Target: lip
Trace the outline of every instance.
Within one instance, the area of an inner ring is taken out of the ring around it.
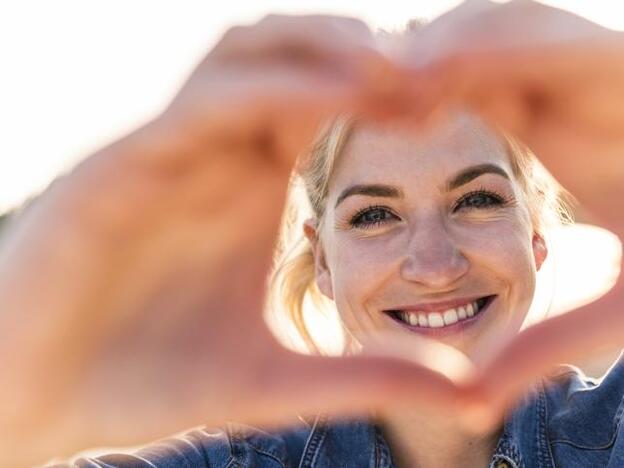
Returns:
[[[456,334],[465,331],[473,326],[483,318],[489,310],[491,305],[497,297],[497,295],[481,295],[473,298],[453,300],[435,303],[421,304],[384,310],[384,313],[395,323],[412,332],[431,337],[438,338]],[[487,298],[487,301],[478,313],[472,317],[459,321],[451,325],[446,325],[443,327],[435,328],[410,325],[394,317],[391,312],[395,310],[410,311],[423,311],[428,312],[444,310],[465,304],[483,298]]]
[[[384,311],[386,312],[396,310],[417,312],[434,312],[443,311],[468,304],[485,297],[493,297],[493,295],[478,295],[445,301],[407,305],[400,305]]]

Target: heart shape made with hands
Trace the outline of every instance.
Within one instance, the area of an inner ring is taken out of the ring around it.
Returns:
[[[238,149],[240,135],[230,137],[232,127],[265,150],[266,158],[283,156],[289,169],[302,141],[317,131],[310,115],[345,108],[370,112],[376,118],[408,117],[418,125],[433,124],[454,108],[468,108],[527,143],[553,173],[589,209],[601,214],[606,187],[619,192],[624,169],[614,157],[623,146],[624,124],[621,60],[616,59],[624,48],[622,36],[566,12],[523,0],[500,4],[474,0],[468,2],[430,24],[398,38],[388,37],[374,48],[373,53],[351,54],[367,36],[360,24],[345,22],[339,38],[323,18],[299,19],[275,16],[252,27],[250,31],[233,28],[210,54],[205,74],[201,65],[173,105],[209,111],[203,121],[209,121],[215,128],[200,130],[224,141],[228,152]],[[480,414],[500,415],[538,378],[557,364],[624,343],[624,319],[618,311],[624,301],[624,290],[620,282],[601,300],[570,313],[544,321],[511,338],[485,344],[472,362],[438,344],[414,343],[420,350],[411,370],[410,391],[426,382],[427,401],[444,409],[452,396],[467,408],[481,407]],[[349,374],[341,365],[350,360],[307,359],[282,362],[280,376],[270,369],[262,380],[270,386],[262,393],[279,395],[284,408],[305,394],[312,406],[331,400],[330,409],[359,408],[357,390],[372,384],[371,361],[352,361]],[[259,234],[266,202],[259,196],[245,211],[246,224],[256,227],[239,240],[241,228],[223,235],[240,246],[234,256],[256,258],[253,246],[260,238],[276,238],[274,226]],[[310,390],[310,381],[289,388],[283,378],[307,373],[335,380],[327,391]],[[259,303],[237,303],[238,298],[224,298],[223,310],[260,309]],[[214,282],[233,295],[234,288],[224,278],[240,276],[237,266]],[[277,128],[274,140],[255,137],[257,128]],[[257,414],[257,404],[238,405],[235,415]],[[300,65],[291,77],[284,75],[279,61]],[[262,285],[261,274],[246,281],[237,293],[243,298],[248,284]],[[605,226],[620,234],[617,212],[614,218],[604,217]],[[259,183],[257,171],[245,179],[233,174],[240,185]],[[210,106],[200,106],[196,100],[210,88]],[[271,110],[255,120],[250,104]],[[248,332],[249,343],[257,344],[257,333]],[[377,354],[384,356],[395,351],[380,347]],[[267,180],[267,193],[280,183]],[[267,265],[255,266],[246,270],[263,272]],[[223,171],[218,183],[226,183],[229,172]],[[288,102],[287,106],[270,107],[273,101]],[[342,73],[348,78],[341,83],[332,80]],[[359,87],[355,95],[349,92],[354,80]],[[275,398],[267,408],[278,413]],[[227,108],[228,112],[212,113],[214,107]],[[328,374],[314,374],[313,369],[328,369]],[[386,371],[390,375],[392,364],[383,360]],[[310,68],[324,70],[311,78]],[[218,174],[221,165],[205,170]],[[235,337],[246,331],[236,326]],[[595,156],[604,152],[603,163]],[[271,256],[268,248],[260,257]],[[235,267],[241,260],[229,260]],[[238,360],[236,366],[246,369]]]
[[[373,109],[376,117],[406,115],[421,125],[456,107],[467,107],[525,142],[554,174],[605,227],[620,236],[624,231],[616,200],[623,199],[624,83],[623,36],[560,10],[523,0],[502,4],[473,0],[402,38],[387,37],[380,54],[359,69],[368,81],[366,93],[349,94],[354,68],[349,68],[352,49],[365,33],[357,23],[337,40],[324,19],[279,18],[227,34],[195,72],[167,111],[154,123],[88,159],[44,195],[8,230],[0,257],[0,295],[3,310],[19,312],[0,315],[0,330],[12,331],[0,344],[4,362],[0,411],[29,430],[71,413],[71,426],[90,431],[110,427],[110,433],[72,436],[86,445],[111,445],[141,442],[205,422],[223,423],[228,420],[276,422],[297,408],[360,411],[370,404],[389,404],[388,394],[407,402],[416,392],[426,404],[443,410],[454,402],[467,411],[477,408],[482,420],[493,420],[514,403],[533,382],[557,364],[624,344],[624,290],[621,279],[601,300],[537,324],[508,339],[486,344],[472,362],[438,343],[396,343],[420,351],[398,354],[400,359],[386,359],[393,349],[372,346],[375,356],[332,358],[296,355],[277,345],[260,316],[287,184],[294,156],[315,132],[318,121],[309,115],[338,109],[342,98],[349,110]],[[53,449],[70,437],[60,431]],[[81,393],[68,404],[66,398],[78,389]],[[416,355],[417,362],[405,362],[405,355]],[[280,138],[265,138],[269,128]]]

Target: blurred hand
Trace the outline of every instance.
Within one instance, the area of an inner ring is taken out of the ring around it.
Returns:
[[[607,228],[622,238],[624,234],[624,220],[620,202],[624,197],[624,33],[611,31],[570,13],[527,0],[515,0],[503,4],[480,0],[471,0],[417,31],[394,50],[397,59],[412,70],[419,88],[411,92],[425,96],[431,111],[442,117],[447,110],[467,107],[526,143],[560,182],[574,195],[595,223]],[[487,403],[493,421],[515,402],[533,381],[560,363],[597,354],[624,345],[624,281],[620,278],[611,291],[599,300],[570,313],[550,319],[528,329],[513,339],[497,343],[485,350],[475,364],[479,370],[474,376],[473,387],[464,388],[467,394]]]
[[[451,407],[457,392],[452,380],[427,364],[382,357],[334,358],[307,357],[287,352],[273,339],[262,318],[266,282],[292,164],[311,139],[322,117],[344,111],[392,114],[392,99],[384,80],[393,79],[393,67],[373,49],[370,31],[359,21],[340,18],[270,16],[253,26],[232,28],[202,62],[166,112],[157,120],[91,157],[52,186],[10,226],[0,252],[0,389],[0,450],[7,465],[17,466],[90,446],[142,443],[195,425],[233,420],[268,423],[292,421],[298,412],[325,410],[350,413],[381,405],[405,402]],[[380,109],[380,96],[387,100]]]
[[[467,107],[479,113],[487,120],[516,136],[530,147],[551,172],[576,196],[595,221],[620,235],[624,233],[624,221],[617,203],[624,195],[624,73],[624,33],[612,31],[571,13],[527,0],[515,0],[503,4],[480,0],[470,0],[412,34],[398,51],[401,62],[412,69],[432,106],[443,109]]]

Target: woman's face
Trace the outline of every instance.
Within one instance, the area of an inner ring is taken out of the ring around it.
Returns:
[[[334,300],[345,328],[358,340],[378,330],[431,336],[470,355],[480,341],[501,333],[518,332],[530,305],[535,287],[535,274],[547,254],[542,239],[534,234],[525,198],[519,184],[515,179],[505,149],[496,136],[477,119],[463,116],[423,136],[397,124],[391,127],[364,126],[355,130],[338,161],[330,182],[325,217],[317,235],[320,243],[316,243],[317,283],[323,293]]]

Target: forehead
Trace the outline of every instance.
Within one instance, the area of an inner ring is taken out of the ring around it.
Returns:
[[[476,117],[461,114],[436,127],[423,131],[403,123],[380,125],[365,124],[355,128],[335,166],[329,190],[348,184],[380,182],[408,187],[415,177],[419,179],[419,185],[428,181],[438,185],[465,167],[485,163],[492,163],[501,166],[508,174],[512,175],[510,163],[505,148],[495,133]]]

